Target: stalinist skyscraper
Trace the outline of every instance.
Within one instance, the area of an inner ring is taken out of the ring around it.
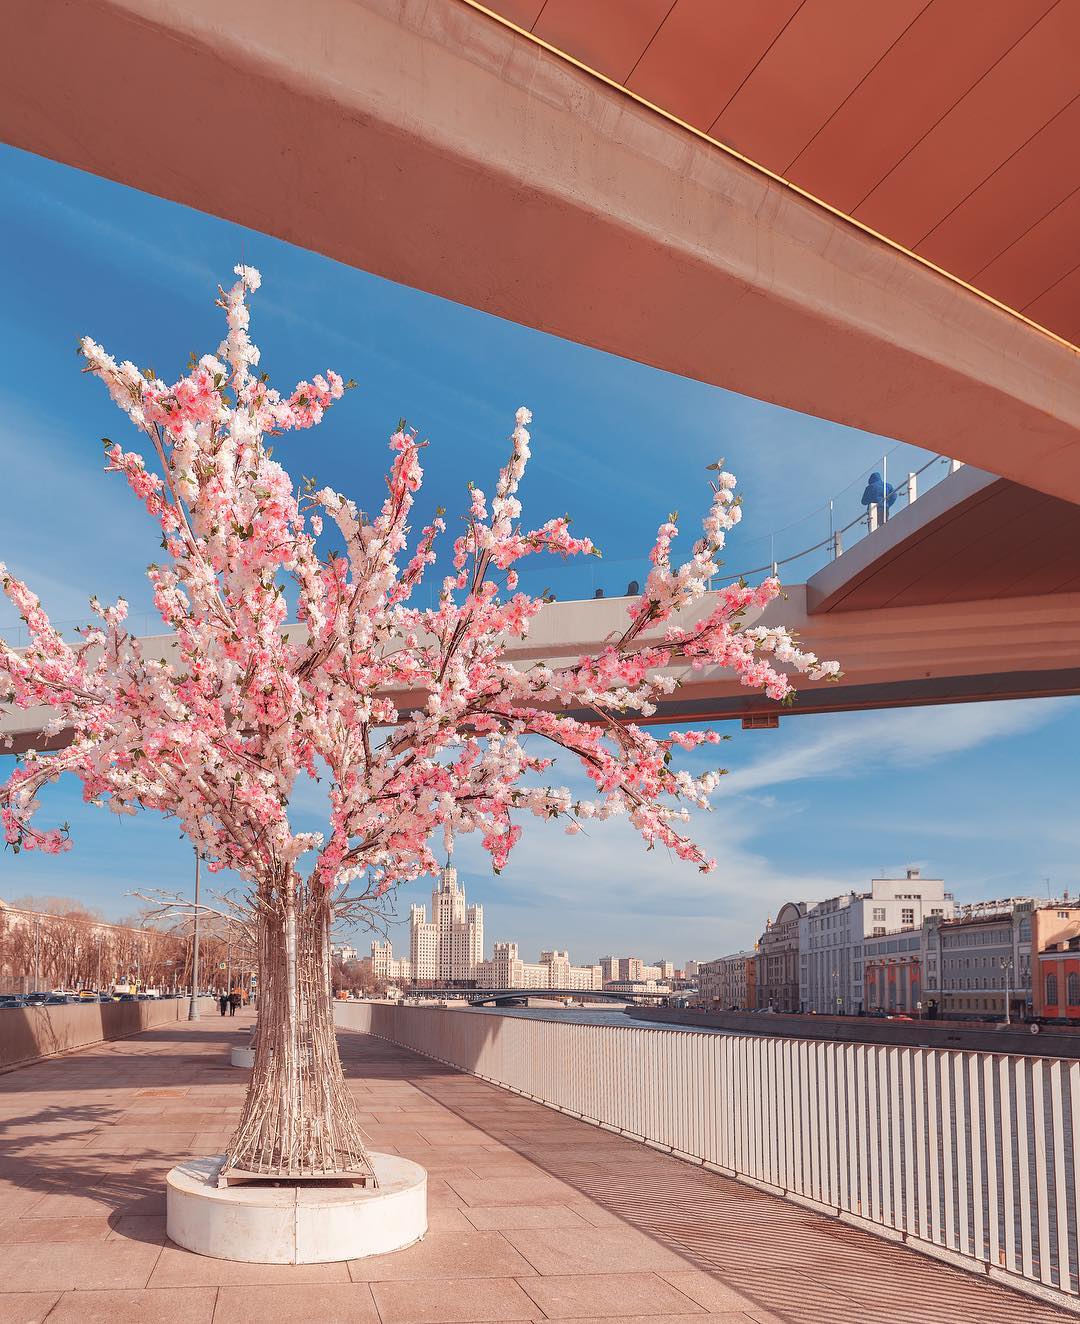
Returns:
[[[478,905],[467,906],[464,890],[459,887],[456,869],[448,863],[440,873],[438,885],[432,892],[432,920],[428,923],[425,906],[413,905],[410,912],[410,952],[413,978],[417,981],[435,981],[439,984],[473,980],[483,957],[483,907]]]

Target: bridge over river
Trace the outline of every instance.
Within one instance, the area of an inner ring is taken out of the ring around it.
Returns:
[[[423,989],[412,995],[424,999],[439,1000],[465,1000],[471,1005],[526,1005],[529,999],[571,999],[575,1001],[610,1002],[619,1004],[654,1005],[667,1002],[678,995],[668,991],[647,991],[625,992],[563,988],[515,988],[487,989],[450,987]]]

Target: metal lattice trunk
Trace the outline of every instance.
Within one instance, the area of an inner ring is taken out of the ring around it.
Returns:
[[[329,902],[292,874],[259,890],[258,935],[260,983],[253,1070],[239,1125],[229,1144],[221,1183],[256,1179],[350,1180],[372,1186],[377,1184],[341,1066],[333,1017],[329,944],[331,916]]]

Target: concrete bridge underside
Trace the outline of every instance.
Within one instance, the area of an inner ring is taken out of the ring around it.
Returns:
[[[1044,492],[1080,501],[1080,357],[1074,346],[883,236],[465,0],[311,0],[303,6],[227,0],[9,0],[0,59],[0,137],[14,145],[246,225],[386,277],[534,327],[677,373],[950,455]],[[1054,166],[1071,177],[1067,153]],[[1039,90],[1038,60],[1027,81]],[[956,66],[956,97],[966,88]]]

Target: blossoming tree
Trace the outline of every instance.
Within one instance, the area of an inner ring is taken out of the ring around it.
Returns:
[[[627,815],[641,837],[708,871],[714,867],[682,829],[689,806],[705,807],[719,776],[676,769],[673,756],[719,739],[711,730],[654,735],[635,722],[675,688],[680,666],[721,665],[778,701],[792,690],[787,670],[828,677],[837,668],[798,648],[783,629],[745,628],[743,614],[776,598],[779,584],[732,585],[704,599],[727,533],[741,518],[732,476],[716,467],[704,530],[684,563],[673,563],[674,518],[661,526],[651,553],[652,569],[621,630],[600,651],[564,666],[515,667],[504,652],[524,636],[546,603],[517,590],[517,564],[533,554],[579,555],[596,550],[558,517],[530,530],[520,522],[518,490],[529,456],[529,411],[518,410],[510,452],[490,499],[476,487],[433,608],[412,602],[446,527],[440,510],[409,547],[410,513],[421,482],[421,443],[404,425],[393,434],[385,500],[370,518],[345,496],[308,481],[297,491],[264,438],[317,424],[347,386],[333,371],[303,382],[284,398],[256,370],[260,354],[250,339],[248,297],[261,283],[256,270],[238,266],[236,283],[219,297],[229,328],[217,356],[205,355],[171,386],[84,338],[79,352],[142,436],[145,455],[107,442],[107,471],[121,474],[161,532],[165,563],[148,568],[156,607],[176,643],[168,661],[150,657],[125,627],[126,604],[91,603],[96,620],[71,644],[53,627],[32,591],[0,565],[0,583],[28,626],[30,645],[18,651],[0,642],[0,697],[21,707],[48,704],[67,743],[51,752],[28,752],[0,791],[4,836],[12,849],[66,850],[67,830],[35,826],[38,792],[67,772],[81,780],[85,799],[125,815],[149,809],[174,817],[213,870],[233,869],[245,880],[257,931],[261,993],[252,1081],[225,1166],[233,1174],[312,1176],[340,1173],[375,1180],[342,1074],[334,1037],[328,955],[331,923],[344,906],[377,905],[390,887],[436,869],[433,850],[459,833],[479,832],[497,870],[506,864],[527,815],[564,819],[571,833],[585,820]],[[327,780],[331,815],[326,835],[293,831],[289,796],[303,775]],[[589,800],[545,784],[553,759],[544,749],[577,761],[596,789]],[[325,522],[336,524],[340,553],[319,550]]]

